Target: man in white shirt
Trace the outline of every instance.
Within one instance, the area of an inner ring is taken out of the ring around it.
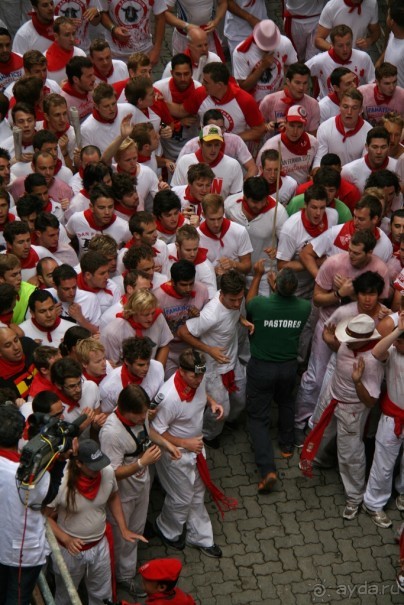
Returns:
[[[22,279],[26,281],[35,275],[36,267],[39,260],[46,257],[49,257],[59,264],[55,257],[46,249],[41,246],[31,246],[31,234],[28,224],[22,221],[14,221],[5,225],[3,233],[7,248],[7,252],[15,255],[20,260],[21,266]]]
[[[89,51],[90,57],[93,64],[97,84],[101,81],[111,84],[125,79],[129,77],[127,65],[124,61],[112,58],[112,51],[107,41],[102,38],[96,38],[92,40]]]
[[[16,81],[23,76],[23,60],[19,55],[11,51],[11,35],[7,29],[3,27],[0,27],[0,91],[3,92],[9,85],[13,86]]]
[[[320,167],[322,157],[329,153],[335,153],[340,158],[342,166],[352,161],[361,157],[366,141],[366,136],[372,126],[361,117],[363,98],[362,94],[354,88],[348,90],[343,94],[340,105],[340,113],[336,116],[330,118],[321,124],[317,132],[318,149],[314,159],[313,168]]]
[[[387,16],[387,20],[390,32],[386,49],[378,61],[385,61],[397,66],[398,72],[398,85],[404,88],[404,15],[403,6],[400,0],[393,0],[389,5]]]
[[[386,129],[382,126],[377,126],[368,131],[366,138],[366,144],[365,148],[367,152],[364,156],[343,166],[341,174],[341,177],[352,183],[362,192],[364,191],[367,178],[373,173],[380,170],[389,170],[395,173],[396,164],[396,160],[389,157],[389,144],[390,136]]]
[[[66,63],[74,56],[86,56],[84,51],[74,45],[76,33],[76,27],[72,19],[65,17],[59,17],[55,20],[53,28],[55,35],[55,40],[44,54],[47,60],[48,71],[49,77],[60,84],[66,77]]]
[[[47,62],[45,57],[39,50],[32,49],[24,53],[23,58],[24,76],[37,76],[43,81],[43,91],[44,97],[51,92],[56,93],[60,93],[61,89],[58,83],[53,80],[48,78],[47,67]],[[10,84],[5,90],[4,93],[10,100],[13,96],[13,88],[14,84]]]
[[[269,149],[277,149],[280,143],[282,168],[283,172],[295,179],[299,183],[307,182],[318,147],[318,143],[315,137],[306,132],[307,118],[307,113],[304,107],[297,105],[292,105],[288,110],[286,115],[283,132],[269,139],[261,148],[257,157],[257,163],[261,163],[261,156],[263,152]]]
[[[321,123],[332,117],[337,116],[340,112],[340,104],[344,93],[351,88],[356,88],[358,80],[357,77],[348,67],[341,66],[335,68],[331,73],[330,78],[330,82],[333,92],[330,92],[319,101],[320,115],[320,121]]]
[[[366,52],[352,48],[353,42],[353,36],[351,28],[346,25],[338,25],[330,30],[330,37],[332,45],[330,49],[313,57],[305,63],[310,69],[313,78],[316,78],[319,89],[319,98],[322,98],[332,91],[329,78],[333,70],[340,65],[346,66],[357,76],[359,84],[364,84],[373,81],[375,74],[374,67],[371,58]]]
[[[68,264],[75,267],[79,261],[76,253],[70,244],[60,237],[60,232],[61,226],[57,217],[53,214],[49,212],[40,212],[35,220],[35,231],[34,233],[36,244],[48,249],[59,262]],[[63,229],[65,238],[67,238],[65,230]]]
[[[55,12],[55,17],[64,16],[73,19],[77,27],[76,34],[76,45],[87,53],[89,48],[91,35],[93,31],[93,27],[96,27],[100,22],[100,13],[98,9],[98,0],[83,0],[77,1],[73,0],[54,0]],[[92,27],[89,27],[90,23]]]
[[[284,9],[284,28],[285,34],[292,42],[298,54],[298,60],[302,62],[306,61],[318,53],[314,43],[316,29],[321,12],[327,0],[285,0]]]
[[[68,108],[76,107],[78,111],[81,122],[93,111],[93,100],[92,93],[95,83],[95,76],[93,64],[89,58],[85,57],[74,57],[67,62],[66,69],[67,81],[63,84],[61,94],[66,100]]]
[[[236,47],[251,34],[254,27],[260,22],[268,18],[267,9],[266,4],[264,0],[259,0],[252,2],[249,0],[228,0],[224,28],[224,34],[227,40],[231,58]]]
[[[398,85],[398,71],[396,66],[386,62],[376,66],[375,72],[376,82],[371,82],[358,88],[364,97],[363,108],[363,112],[365,119],[373,125],[380,124],[384,115],[391,112],[402,113],[404,105],[404,88]]]
[[[30,49],[34,49],[44,53],[49,47],[55,39],[53,30],[54,16],[54,4],[49,0],[31,0],[33,11],[30,20],[20,27],[16,33],[13,43],[13,51],[21,55]]]
[[[268,149],[261,154],[261,161],[260,172],[261,174],[267,182],[269,187],[269,195],[275,198],[276,194],[278,176],[278,172],[281,171],[279,178],[278,200],[283,206],[287,206],[289,202],[295,195],[297,187],[297,183],[295,179],[282,173],[281,166],[281,162],[279,159],[279,153],[277,149]]]
[[[183,156],[178,162],[171,183],[173,187],[187,184],[187,172],[189,167],[194,164],[201,162],[208,164],[216,175],[212,185],[211,191],[225,197],[231,194],[241,191],[243,178],[241,167],[237,161],[225,155],[221,149],[223,138],[221,130],[219,127],[212,125],[203,126],[200,137],[200,148],[196,153]]]
[[[233,55],[233,73],[241,88],[250,93],[259,102],[268,94],[278,91],[283,83],[285,68],[289,65],[297,61],[297,56],[291,42],[286,37],[281,35],[279,29],[272,20],[266,19],[254,27],[253,33],[236,48]]]
[[[70,322],[60,318],[58,312],[56,301],[52,296],[49,291],[37,289],[31,294],[28,304],[30,311],[31,317],[20,324],[19,325],[25,336],[31,338],[41,344],[47,345],[58,348],[63,339],[65,333],[71,326]]]
[[[81,273],[77,277],[77,284],[78,288],[86,292],[90,292],[95,294],[98,300],[102,314],[111,306],[120,300],[121,294],[119,289],[113,281],[109,277],[109,262],[107,257],[98,252],[92,251],[87,251],[80,260]]]
[[[43,102],[44,121],[43,128],[55,134],[58,141],[58,146],[63,157],[63,163],[69,168],[71,173],[69,178],[62,176],[59,172],[62,168],[58,166],[59,170],[55,174],[57,175],[68,183],[73,176],[72,170],[73,166],[74,153],[76,148],[76,140],[74,128],[70,125],[67,102],[64,96],[52,93],[46,96]]]

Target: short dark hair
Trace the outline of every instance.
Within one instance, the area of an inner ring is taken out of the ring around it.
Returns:
[[[150,338],[146,337],[141,338],[137,337],[126,338],[122,343],[122,360],[127,362],[130,364],[134,363],[138,359],[151,359],[154,344]]]
[[[32,292],[32,293],[29,298],[28,302],[28,306],[30,310],[30,311],[35,312],[35,306],[36,302],[38,302],[42,303],[48,300],[49,299],[51,299],[53,303],[56,303],[56,301],[50,292],[46,290],[37,289]]]
[[[208,164],[202,163],[193,164],[188,168],[187,175],[187,180],[190,185],[196,180],[204,178],[213,181],[215,177],[215,175],[213,171]]]
[[[114,199],[118,200],[122,200],[125,195],[128,195],[136,191],[136,184],[137,178],[133,179],[129,174],[123,173],[114,173],[112,176],[112,186],[114,194]]]
[[[90,250],[83,255],[80,261],[80,265],[82,273],[87,273],[93,274],[101,267],[105,266],[109,264],[108,258],[99,252],[94,251]]]
[[[175,55],[174,55],[171,61],[171,68],[174,69],[179,65],[181,65],[185,64],[189,66],[192,72],[192,63],[191,58],[183,53],[179,53]]]
[[[101,52],[107,48],[111,49],[109,44],[104,38],[98,37],[94,39],[93,39],[90,45],[89,50],[90,56],[92,56],[93,52]]]
[[[81,377],[82,373],[82,368],[79,362],[69,357],[65,357],[54,362],[51,367],[51,382],[62,388],[66,379],[71,378],[76,378]]]
[[[15,124],[15,119],[16,113],[21,112],[28,114],[34,117],[35,119],[35,111],[34,107],[29,104],[21,102],[17,102],[14,106],[11,111],[13,121]]]
[[[331,85],[335,86],[339,86],[341,81],[342,77],[348,74],[349,73],[354,73],[351,70],[346,67],[341,66],[334,69],[331,73],[330,77],[330,81]]]
[[[352,283],[354,290],[356,295],[360,293],[376,293],[380,296],[382,294],[385,284],[384,280],[378,272],[366,271],[355,278]]]
[[[320,166],[332,166],[336,165],[341,166],[341,160],[339,156],[337,154],[333,153],[327,153],[321,158],[320,162]]]
[[[319,185],[314,184],[306,189],[304,193],[304,202],[307,207],[311,200],[323,200],[327,201],[327,193],[323,185]]]
[[[74,83],[73,78],[76,77],[79,79],[81,78],[84,69],[93,67],[91,60],[87,57],[79,56],[75,56],[70,59],[66,65],[66,75],[71,86]]]
[[[56,229],[60,229],[60,222],[56,216],[49,212],[40,212],[36,218],[34,225],[36,230],[42,233],[46,231],[48,227]]]
[[[8,98],[4,93],[0,92],[0,121],[1,121],[6,117],[9,110],[9,108],[10,102]]]
[[[224,117],[220,110],[213,108],[208,110],[204,113],[202,118],[203,122],[203,126],[207,125],[210,119],[211,120],[220,120],[224,121]]]
[[[391,19],[396,23],[399,28],[404,28],[404,7],[401,0],[391,0],[389,7],[389,14]]]
[[[101,161],[94,164],[89,164],[84,168],[83,175],[83,187],[86,191],[90,191],[91,187],[96,184],[103,184],[103,178],[108,174],[112,175],[112,169],[103,162]]]
[[[52,275],[54,283],[56,287],[60,286],[61,282],[70,279],[77,278],[77,274],[73,267],[67,264],[62,264],[55,268]]]
[[[35,151],[40,151],[43,145],[47,143],[57,143],[58,140],[55,134],[51,131],[42,129],[35,134],[33,138],[33,146]]]
[[[0,313],[3,313],[13,308],[16,302],[17,294],[18,294],[15,288],[11,284],[5,283],[0,283]]]
[[[141,224],[150,224],[155,222],[155,218],[153,214],[149,212],[145,211],[139,211],[130,217],[129,224],[129,229],[132,234],[136,233],[142,235],[144,229]]]
[[[383,213],[383,208],[382,204],[378,198],[373,195],[365,194],[355,205],[354,209],[361,209],[368,208],[369,210],[371,220],[376,216],[381,217]]]
[[[244,182],[243,189],[244,196],[248,199],[250,198],[256,201],[260,201],[268,197],[269,193],[269,187],[268,183],[264,177],[260,176],[248,177]]]
[[[363,244],[365,253],[367,253],[373,250],[376,246],[377,242],[376,238],[374,234],[370,229],[365,229],[367,230],[355,231],[351,239],[351,243],[354,245],[359,245]]]
[[[172,282],[177,283],[181,281],[188,281],[195,280],[196,270],[195,265],[191,262],[187,260],[182,259],[173,263],[170,270]]]
[[[4,447],[9,448],[17,446],[23,432],[25,424],[25,419],[24,417],[15,405],[0,405],[0,447]]]
[[[118,397],[117,405],[119,410],[124,413],[129,412],[140,414],[141,413],[150,406],[150,398],[144,389],[140,385],[130,384],[122,389]]]
[[[340,24],[342,25],[337,25],[332,28],[329,33],[329,36],[332,43],[334,43],[335,39],[335,37],[343,37],[349,34],[353,37],[353,33],[351,28],[344,24]]]
[[[229,83],[230,75],[229,70],[225,64],[221,62],[212,62],[205,65],[203,69],[203,73],[209,75],[213,82],[218,83],[220,82],[226,85]]]
[[[165,189],[158,192],[155,196],[153,202],[153,213],[156,217],[160,217],[164,212],[169,212],[174,209],[181,211],[181,202],[178,196],[171,189]]]
[[[335,187],[337,190],[340,186],[341,180],[341,176],[339,172],[332,168],[328,166],[321,166],[313,177],[313,181],[314,185],[320,185],[323,187]]]
[[[245,276],[241,273],[233,269],[232,269],[221,276],[220,285],[220,289],[223,294],[237,294],[245,290],[246,284],[246,280]]]
[[[45,345],[41,345],[35,349],[33,353],[33,361],[35,366],[38,370],[42,368],[49,369],[50,365],[50,360],[59,355],[59,351],[57,348]]]
[[[39,214],[42,210],[43,206],[42,200],[38,196],[31,194],[27,194],[20,197],[17,202],[16,205],[17,214],[22,221],[26,217],[35,212]]]
[[[375,77],[377,81],[379,81],[384,78],[397,76],[398,72],[397,67],[394,65],[388,62],[383,62],[383,63],[376,67],[375,70]]]
[[[63,342],[59,345],[59,349],[63,357],[67,357],[72,350],[76,345],[79,340],[83,340],[91,337],[92,336],[91,332],[87,329],[79,325],[75,325],[68,329],[65,333],[63,338]]]
[[[95,204],[99,198],[103,197],[105,198],[114,199],[112,188],[100,183],[101,184],[96,184],[91,188],[90,195],[90,200],[91,206]]]
[[[288,268],[284,268],[277,274],[276,283],[276,290],[279,295],[284,297],[288,297],[293,296],[297,288],[298,284],[298,280],[296,274],[292,269]]]
[[[122,260],[126,270],[136,270],[138,265],[141,260],[146,259],[154,259],[154,253],[152,247],[146,244],[143,244],[139,246],[132,246],[124,255]]]
[[[32,409],[34,413],[40,412],[38,413],[48,414],[52,405],[53,405],[59,401],[59,396],[52,391],[47,390],[39,392],[32,400]],[[53,350],[57,353],[57,349]],[[50,349],[52,347],[45,347]]]
[[[371,173],[367,179],[365,185],[365,189],[371,187],[375,187],[380,188],[389,187],[393,186],[396,194],[400,193],[400,181],[396,173],[386,169],[382,169]]]
[[[43,186],[47,186],[46,180],[43,174],[33,172],[26,177],[24,181],[24,187],[26,192],[28,193],[32,193],[33,189],[36,187]]]
[[[386,129],[382,126],[377,126],[368,131],[366,138],[366,144],[369,145],[373,139],[377,138],[386,140],[389,145],[390,139],[390,135]]]
[[[304,76],[308,75],[310,77],[311,73],[309,67],[303,63],[297,62],[296,63],[290,64],[284,77],[290,81],[291,81],[295,75],[299,75]]]
[[[140,100],[144,99],[147,93],[147,89],[153,88],[153,83],[151,79],[143,76],[138,76],[129,80],[125,87],[125,94],[128,102],[136,106]]]
[[[14,221],[12,222],[7,222],[4,228],[3,232],[3,236],[6,242],[10,245],[12,245],[15,238],[20,235],[30,233],[29,226],[23,221]]]

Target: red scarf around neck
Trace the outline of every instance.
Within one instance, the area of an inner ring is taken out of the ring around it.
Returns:
[[[368,153],[364,157],[365,162],[367,166],[371,171],[372,173],[377,171],[386,169],[388,165],[389,161],[389,157],[387,156],[384,161],[383,164],[376,168],[374,168],[370,165]]]
[[[238,45],[237,50],[239,52],[244,53],[248,52],[254,42],[254,37],[252,33],[251,35],[246,38],[242,43]]]
[[[191,402],[195,395],[196,390],[187,385],[181,374],[179,370],[177,370],[174,376],[174,385],[181,400],[182,401]]]
[[[309,220],[306,213],[306,209],[304,207],[301,211],[301,219],[304,227],[307,232],[314,238],[320,235],[328,229],[328,218],[326,212],[324,212],[323,218],[322,222],[318,225],[313,225]]]
[[[209,238],[220,242],[220,246],[224,248],[223,238],[229,229],[231,225],[231,220],[224,218],[221,226],[221,230],[219,234],[214,234],[208,227],[206,221],[201,224],[199,228],[204,235]]]
[[[90,196],[89,192],[85,189],[84,188],[80,190],[80,194],[84,196],[86,199],[90,200]]]
[[[18,55],[12,52],[8,61],[0,63],[0,73],[4,75],[8,75],[12,72],[23,68],[23,58]]]
[[[92,112],[92,116],[99,122],[105,124],[113,124],[115,121],[117,117],[118,112],[116,111],[115,115],[113,118],[109,119],[103,118],[99,112],[95,107]]]
[[[178,293],[175,289],[172,281],[169,281],[164,283],[160,286],[163,291],[170,296],[174,298],[182,300],[182,299],[195,297],[195,291],[191,291],[191,293],[187,296],[183,296]]]
[[[334,245],[339,248],[345,251],[349,251],[349,244],[351,240],[353,233],[355,232],[354,221],[350,220],[343,225],[336,237],[334,241]],[[375,228],[373,232],[377,240],[380,239],[380,232],[378,228]]]
[[[285,86],[283,91],[285,96],[281,98],[282,102],[289,107],[290,107],[294,105],[299,104],[299,101],[303,99],[304,95],[298,99],[293,98],[291,95],[289,90],[287,86]]]
[[[180,213],[179,216],[177,227],[172,230],[171,230],[164,226],[158,218],[156,218],[156,222],[157,230],[161,233],[169,235],[174,235],[179,228],[184,224],[185,220],[184,216]]]
[[[8,213],[5,222],[2,224],[0,224],[0,232],[2,232],[3,231],[5,226],[7,223],[15,221],[16,218],[14,214],[10,213]]]
[[[135,321],[132,317],[125,317],[124,312],[116,313],[116,318],[121,318],[128,322],[135,332],[137,337],[142,338],[144,330],[151,329],[149,328],[144,328],[140,323]],[[162,313],[162,309],[156,308],[154,312],[153,321],[153,325],[157,318]]]
[[[86,379],[87,380],[93,382],[98,385],[100,384],[102,380],[106,377],[106,374],[104,374],[100,376],[97,377],[89,374],[84,368],[83,371],[83,375]]]
[[[113,64],[112,64],[110,69],[106,76],[102,75],[94,64],[93,63],[94,72],[95,76],[100,80],[104,82],[107,82],[109,77],[111,77],[114,71],[114,67]]]
[[[234,99],[235,97],[235,92],[238,88],[235,84],[230,81],[229,80],[228,86],[226,92],[223,97],[219,99],[216,97],[211,96],[211,98],[215,104],[216,105],[224,105],[228,103]]]
[[[66,123],[66,125],[62,131],[56,131],[58,132],[53,131],[49,128],[49,124],[47,120],[45,118],[43,121],[43,129],[51,131],[59,139],[69,130],[70,126],[69,122]],[[62,163],[59,157],[57,161],[58,162],[60,162],[59,168],[58,171],[59,171],[62,164]],[[56,170],[56,166],[55,169],[55,174],[57,174]]]
[[[364,123],[363,118],[359,117],[356,126],[352,129],[346,131],[340,114],[335,117],[335,123],[337,130],[343,137],[343,143],[348,138],[353,136],[359,132],[362,127]]]
[[[79,474],[76,481],[76,487],[79,494],[89,500],[94,500],[98,493],[101,484],[101,480],[102,476],[100,470],[94,478],[88,477],[81,472]]]
[[[352,52],[347,60],[343,60],[338,56],[337,55],[334,48],[333,47],[328,50],[329,57],[330,56],[334,62],[340,65],[347,65],[351,63],[351,60]]]
[[[201,202],[194,197],[191,192],[190,187],[188,184],[184,192],[184,200],[190,203],[195,206],[196,206],[196,212],[198,216],[201,216],[202,212],[202,206]]]
[[[20,462],[20,454],[16,451],[8,450],[0,448],[0,457],[7,459],[13,462]]]
[[[64,69],[66,65],[74,55],[74,49],[67,51],[61,47],[55,40],[51,45],[46,52],[47,66],[49,72],[55,72]]]
[[[187,89],[182,91],[178,89],[175,83],[173,77],[169,81],[169,89],[172,98],[172,102],[180,104],[183,104],[184,100],[188,98],[191,94],[192,95],[195,89],[195,84],[193,80],[191,80],[190,84]]]
[[[101,291],[103,291],[113,297],[113,293],[110,289],[106,288],[93,288],[86,282],[82,273],[79,273],[77,277],[77,287],[81,290],[83,290],[89,292],[95,293],[95,294]]]
[[[306,156],[311,148],[311,145],[309,136],[305,131],[301,136],[296,142],[293,142],[288,139],[286,133],[282,132],[280,136],[281,141],[284,146],[293,154],[299,156]]]
[[[224,155],[224,153],[221,149],[216,159],[210,163],[205,160],[203,156],[202,151],[203,150],[199,149],[195,152],[195,155],[199,163],[203,163],[208,165],[212,168],[217,166],[222,160]]]
[[[87,221],[90,227],[93,229],[97,231],[102,232],[107,229],[116,221],[117,217],[116,215],[113,215],[110,222],[107,224],[100,226],[95,222],[94,215],[91,209],[88,209],[84,211],[84,217]]]
[[[52,332],[59,326],[61,322],[61,318],[59,317],[56,319],[52,327],[48,328],[39,325],[35,318],[31,316],[31,320],[33,324],[38,330],[47,334],[47,339],[49,343],[53,342],[52,339]]]
[[[134,376],[129,370],[126,364],[124,363],[121,368],[121,379],[123,387],[124,388],[131,384],[135,384],[140,385],[144,379],[137,376]]]
[[[115,210],[129,217],[133,216],[136,212],[136,208],[129,208],[123,205],[118,201],[115,200]]]
[[[0,322],[8,326],[10,325],[13,315],[13,310],[7,313],[0,314]]]
[[[385,104],[387,105],[391,100],[393,95],[391,96],[386,95],[381,92],[377,84],[376,83],[373,90],[374,94],[374,97],[375,101],[378,106]]]
[[[65,92],[70,96],[72,96],[82,100],[84,100],[88,98],[88,93],[86,92],[82,93],[78,91],[67,81],[64,85],[63,83],[62,90]]]
[[[340,101],[336,92],[333,92],[328,94],[329,99],[336,105],[338,106],[340,105]]]
[[[45,377],[39,372],[35,376],[30,386],[29,391],[29,395],[33,398],[39,393],[43,391],[54,391],[54,387],[51,381]]]
[[[28,13],[31,17],[33,27],[39,35],[53,42],[55,39],[53,28],[53,22],[49,24],[44,24],[39,21],[38,17],[36,12],[32,11],[33,12]]]
[[[363,0],[358,4],[357,3],[353,3],[352,0],[344,0],[344,4],[349,7],[350,7],[349,14],[355,12],[353,11],[357,10],[359,16],[362,12],[361,8],[362,2]]]
[[[8,380],[14,377],[20,375],[24,371],[25,367],[25,354],[19,362],[10,362],[3,358],[0,358],[0,375],[4,380]]]
[[[18,259],[20,260],[21,268],[24,269],[32,268],[36,267],[36,266],[39,261],[39,257],[35,250],[31,247],[30,250],[29,255],[24,259]]]
[[[248,221],[262,214],[264,214],[276,207],[276,201],[270,196],[268,196],[266,205],[260,210],[258,214],[253,214],[250,209],[247,202],[246,198],[244,197],[236,201],[242,204],[243,211],[248,219]]]
[[[202,263],[206,261],[207,257],[208,249],[204,248],[198,248],[197,254],[193,262],[194,265],[197,265]]]
[[[117,407],[114,411],[114,412],[123,425],[130,427],[135,427],[136,425],[136,423],[134,423],[129,420],[122,415],[118,408]]]

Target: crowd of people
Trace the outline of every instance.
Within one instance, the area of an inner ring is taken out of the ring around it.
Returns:
[[[341,516],[349,522],[362,510],[382,529],[393,525],[384,509],[395,486],[397,510],[404,511],[404,467],[396,468],[404,436],[404,7],[401,0],[389,0],[385,51],[379,53],[381,32],[376,0],[284,0],[284,34],[270,17],[265,1],[227,0],[82,0],[1,0],[0,13],[0,502],[5,534],[0,547],[0,605],[28,605],[39,574],[50,557],[44,527],[47,518],[76,589],[84,580],[90,605],[116,597],[116,586],[135,599],[148,595],[147,603],[195,603],[176,586],[182,566],[177,559],[151,560],[137,570],[137,550],[146,528],[151,484],[157,477],[165,493],[164,504],[147,535],[157,536],[171,550],[197,549],[205,556],[221,558],[204,500],[208,488],[221,512],[237,505],[213,484],[206,461],[206,448],[221,449],[223,429],[233,430],[245,415],[259,477],[257,492],[264,495],[277,488],[276,452],[269,433],[274,401],[278,407],[278,448],[284,460],[299,452],[301,472],[311,476],[313,466],[338,468],[347,500]],[[50,422],[80,423],[79,434],[41,477],[15,487],[22,448]],[[51,555],[57,605],[71,602],[57,558]],[[159,78],[153,77],[168,27],[172,30],[172,57]],[[404,536],[397,584],[404,593]]]

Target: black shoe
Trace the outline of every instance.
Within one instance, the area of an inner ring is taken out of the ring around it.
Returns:
[[[220,448],[220,437],[218,436],[210,440],[203,438],[203,443],[204,443],[206,447],[216,450]]]
[[[199,550],[200,550],[203,555],[213,558],[221,558],[222,556],[222,551],[218,545],[214,544],[213,545],[209,547],[205,547],[197,545],[192,544],[188,544],[186,545]]]
[[[184,550],[185,546],[185,541],[183,537],[181,536],[176,540],[171,540],[165,537],[164,535],[159,528],[156,522],[155,522],[153,526],[153,528],[156,534],[166,546],[173,548],[177,550]]]

